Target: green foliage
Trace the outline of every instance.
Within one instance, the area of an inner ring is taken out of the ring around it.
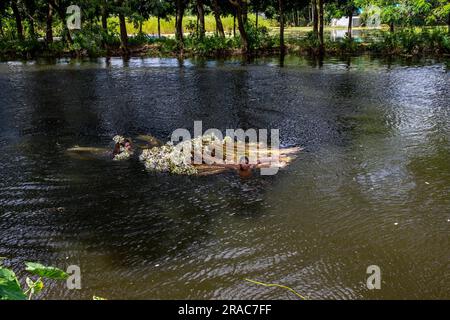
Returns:
[[[369,44],[369,49],[372,51],[385,54],[412,54],[414,55],[430,53],[435,54],[450,53],[450,35],[447,33],[439,29],[430,29],[432,30],[425,29],[421,31],[417,31],[413,29],[405,29],[392,33],[382,33],[380,39]]]
[[[90,56],[94,56],[94,57],[102,55],[104,52],[104,46],[105,40],[107,33],[100,27],[95,25],[85,27],[75,33],[73,37],[73,43],[69,49],[74,51],[81,55],[84,51]]]
[[[26,300],[28,295],[28,299],[31,300],[32,296],[40,293],[44,287],[43,278],[55,280],[64,280],[68,278],[68,274],[60,269],[53,267],[45,266],[39,263],[29,262],[25,262],[26,268],[25,270],[34,275],[40,276],[35,280],[34,280],[29,277],[26,277],[25,282],[29,288],[24,291],[21,287],[19,282],[14,272],[6,267],[0,267],[0,300]],[[2,258],[0,262],[4,262]]]
[[[287,41],[290,47],[295,47],[297,51],[304,52],[312,53],[316,53],[318,51],[320,44],[319,40],[315,35],[313,32],[308,32],[304,38],[289,38],[288,41]]]
[[[140,33],[135,36],[130,38],[129,40],[129,44],[133,46],[148,44],[154,43],[156,41],[155,38],[150,37],[147,35],[143,33]]]
[[[38,56],[103,56],[109,54],[128,54],[175,55],[183,47],[186,54],[205,56],[229,54],[236,52],[242,45],[238,31],[236,37],[232,36],[236,21],[232,15],[237,11],[226,1],[219,1],[219,8],[226,38],[216,37],[216,24],[211,1],[204,1],[206,37],[199,37],[195,4],[191,1],[186,8],[186,14],[183,18],[183,27],[187,40],[182,44],[173,39],[175,30],[175,12],[176,2],[171,0],[143,0],[103,1],[80,0],[79,4],[83,12],[82,30],[69,32],[73,41],[66,41],[69,35],[64,23],[65,16],[58,10],[53,11],[52,26],[55,42],[45,43],[47,8],[47,1],[16,1],[22,20],[24,40],[19,41],[19,29],[12,11],[11,1],[0,1],[0,59],[29,59]],[[425,30],[427,25],[447,25],[450,12],[450,3],[446,0],[337,0],[325,3],[325,23],[329,22],[331,18],[344,16],[363,8],[362,21],[368,23],[380,20],[391,27],[392,34],[383,34],[375,41],[371,41],[365,46],[355,40],[346,38],[332,43],[325,36],[325,46],[328,52],[352,53],[366,51],[387,54],[436,54],[448,53],[448,36],[443,32]],[[269,51],[279,46],[279,38],[277,32],[269,32],[271,27],[277,27],[280,16],[278,1],[249,0],[249,12],[246,27],[248,38],[249,50],[254,52]],[[308,11],[308,2],[291,0],[284,0],[286,27],[302,23],[311,25],[312,21]],[[317,35],[310,34],[301,39],[286,39],[287,47],[318,54],[319,43]],[[128,40],[129,48],[121,50],[118,13],[125,15],[127,34],[132,34]],[[161,32],[168,38],[158,39],[153,36],[158,33],[158,16],[160,24]],[[265,17],[259,16],[259,29],[255,25],[256,16],[255,11],[264,13]],[[107,17],[107,32],[100,26],[103,16]],[[424,28],[421,32],[412,29],[416,26]],[[59,1],[62,8],[70,2]],[[33,25],[34,32],[30,32]]]
[[[45,266],[39,263],[29,262],[25,262],[26,267],[26,271],[30,272],[32,274],[37,275],[44,278],[59,280],[64,280],[68,278],[68,274],[62,270],[55,267],[51,267]]]
[[[345,37],[341,39],[333,41],[329,37],[325,37],[325,49],[327,54],[350,54],[371,53],[381,55],[431,56],[450,54],[450,35],[445,28],[403,28],[394,32],[382,31],[378,31],[370,36],[362,39]],[[295,52],[317,54],[319,45],[318,40],[311,31],[302,38],[288,38],[287,44],[290,52]]]
[[[3,267],[0,267],[0,300],[26,300],[26,295],[22,290],[19,283],[18,279],[13,271]]]
[[[56,41],[58,42],[53,42],[46,45],[44,43],[44,52],[47,52],[48,55],[56,55],[58,56],[63,54],[66,49],[66,44],[60,41]]]
[[[202,37],[196,33],[196,25],[192,25],[190,28],[191,32],[185,39],[184,48],[186,52],[196,56],[218,56],[230,53],[240,48],[241,45],[240,36],[232,37],[221,37],[215,34]],[[274,49],[279,43],[278,37],[270,34],[269,29],[265,27],[256,28],[254,23],[249,22],[246,26],[250,50],[253,51]]]
[[[360,48],[359,43],[352,38],[351,38],[347,36],[341,40],[336,42],[336,46],[338,47],[340,52],[345,53],[352,53],[357,52]]]
[[[369,0],[355,0],[359,7],[364,7],[364,11],[368,11],[372,8],[376,7],[379,11],[382,23],[394,26],[422,26],[431,23],[436,23],[437,21],[436,17],[438,16],[442,17],[440,8],[446,6],[442,3],[448,0]],[[364,18],[368,17],[363,11]]]
[[[178,52],[179,48],[180,45],[179,45],[178,41],[172,38],[166,38],[161,41],[160,52],[163,54],[173,54],[174,52]]]
[[[194,34],[187,37],[185,41],[185,49],[194,55],[199,56],[212,56],[224,54],[228,51],[239,47],[240,43],[239,38],[223,38],[217,35],[207,36],[202,38]]]
[[[246,29],[248,37],[249,45],[250,50],[263,50],[272,49],[276,46],[279,41],[278,37],[273,36],[269,34],[268,28],[264,27],[260,27],[256,28],[256,25],[250,22],[246,24]]]
[[[381,7],[382,11],[381,12],[381,19],[383,23],[390,24],[401,24],[404,17],[406,17],[407,12],[405,12],[406,8],[405,6],[395,3],[389,3]]]
[[[450,2],[446,0],[437,0],[439,4],[439,5],[434,7],[431,12],[433,13],[428,17],[428,22],[432,24],[438,23],[440,21],[448,19],[448,18],[450,14]]]
[[[44,48],[44,44],[39,42],[36,40],[26,40],[22,41],[16,40],[12,40],[10,41],[0,41],[0,55],[6,56],[11,55],[16,55],[25,58],[32,56],[37,52],[41,52]]]

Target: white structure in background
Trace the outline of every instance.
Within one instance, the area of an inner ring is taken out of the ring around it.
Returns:
[[[349,21],[349,17],[343,17],[339,19],[332,19],[331,22],[331,26],[334,27],[339,27],[341,28],[333,29],[331,31],[331,40],[334,41],[344,38],[347,34],[347,29]],[[361,25],[361,17],[359,16],[355,16],[353,17],[352,18],[352,27],[360,27]],[[360,34],[360,31],[356,30],[352,30],[352,36],[356,36]]]
[[[336,41],[345,38],[347,34],[347,29],[334,29],[330,30],[330,37],[332,41]],[[355,30],[352,30],[352,35],[354,38],[355,34]]]
[[[334,27],[348,27],[349,19],[348,17],[343,17],[339,19],[332,19],[331,22],[331,26]],[[352,23],[353,27],[357,27],[361,26],[361,20],[360,16],[354,16],[352,19]]]

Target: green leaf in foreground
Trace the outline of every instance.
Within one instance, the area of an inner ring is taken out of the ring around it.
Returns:
[[[23,292],[18,281],[16,276],[14,272],[6,268],[0,267],[0,300],[26,300],[26,296]]]
[[[67,273],[60,269],[55,267],[51,267],[45,266],[39,263],[27,262],[25,262],[26,267],[26,271],[27,271],[35,275],[46,278],[58,280],[63,280],[67,279],[69,275]]]
[[[106,300],[108,299],[97,296],[94,295],[92,299],[95,300]]]

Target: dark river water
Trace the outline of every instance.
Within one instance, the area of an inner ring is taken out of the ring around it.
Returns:
[[[64,282],[49,282],[41,298],[88,299],[95,295],[111,299],[298,299],[287,290],[266,287],[247,282],[245,278],[285,285],[312,299],[450,298],[450,64],[444,61],[396,62],[359,57],[344,61],[328,59],[322,63],[290,56],[282,69],[276,59],[268,58],[244,64],[239,61],[208,61],[165,59],[150,59],[38,62],[28,63],[14,62],[0,63],[0,256],[8,257],[6,264],[16,270],[24,284],[23,261],[36,261],[65,269],[70,265],[81,266],[82,290],[68,290]],[[192,129],[194,120],[203,120],[203,128],[280,128],[281,144],[304,146],[304,150],[292,164],[275,175],[242,180],[233,172],[213,176],[189,177],[148,173],[138,161],[114,162],[105,158],[89,159],[68,156],[66,149],[75,146],[111,147],[111,137],[118,133],[133,137],[142,134],[151,134],[165,141],[176,128]],[[381,268],[381,290],[368,290],[366,268],[375,264]]]

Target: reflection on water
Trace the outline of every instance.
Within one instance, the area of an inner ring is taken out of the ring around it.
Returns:
[[[10,257],[14,268],[19,270],[24,259],[64,267],[74,263],[81,266],[83,291],[67,291],[61,283],[46,288],[45,298],[89,298],[94,294],[110,298],[296,298],[288,292],[257,286],[242,280],[246,278],[287,285],[312,298],[449,298],[450,214],[450,169],[449,165],[450,101],[448,63],[424,60],[413,64],[397,61],[384,61],[365,57],[319,61],[287,57],[281,69],[276,59],[267,58],[247,63],[237,60],[215,61],[163,59],[117,59],[86,61],[61,60],[52,65],[44,62],[0,64],[0,206],[0,256]],[[202,120],[204,128],[281,128],[281,143],[302,145],[307,149],[289,168],[272,177],[255,177],[244,182],[232,173],[209,177],[185,177],[149,174],[138,161],[119,163],[106,160],[85,160],[68,157],[64,150],[74,145],[107,146],[115,133],[128,135],[151,134],[165,140],[175,128],[192,128],[194,120]],[[382,272],[382,290],[373,292],[365,289],[366,267],[373,264],[380,265]]]

